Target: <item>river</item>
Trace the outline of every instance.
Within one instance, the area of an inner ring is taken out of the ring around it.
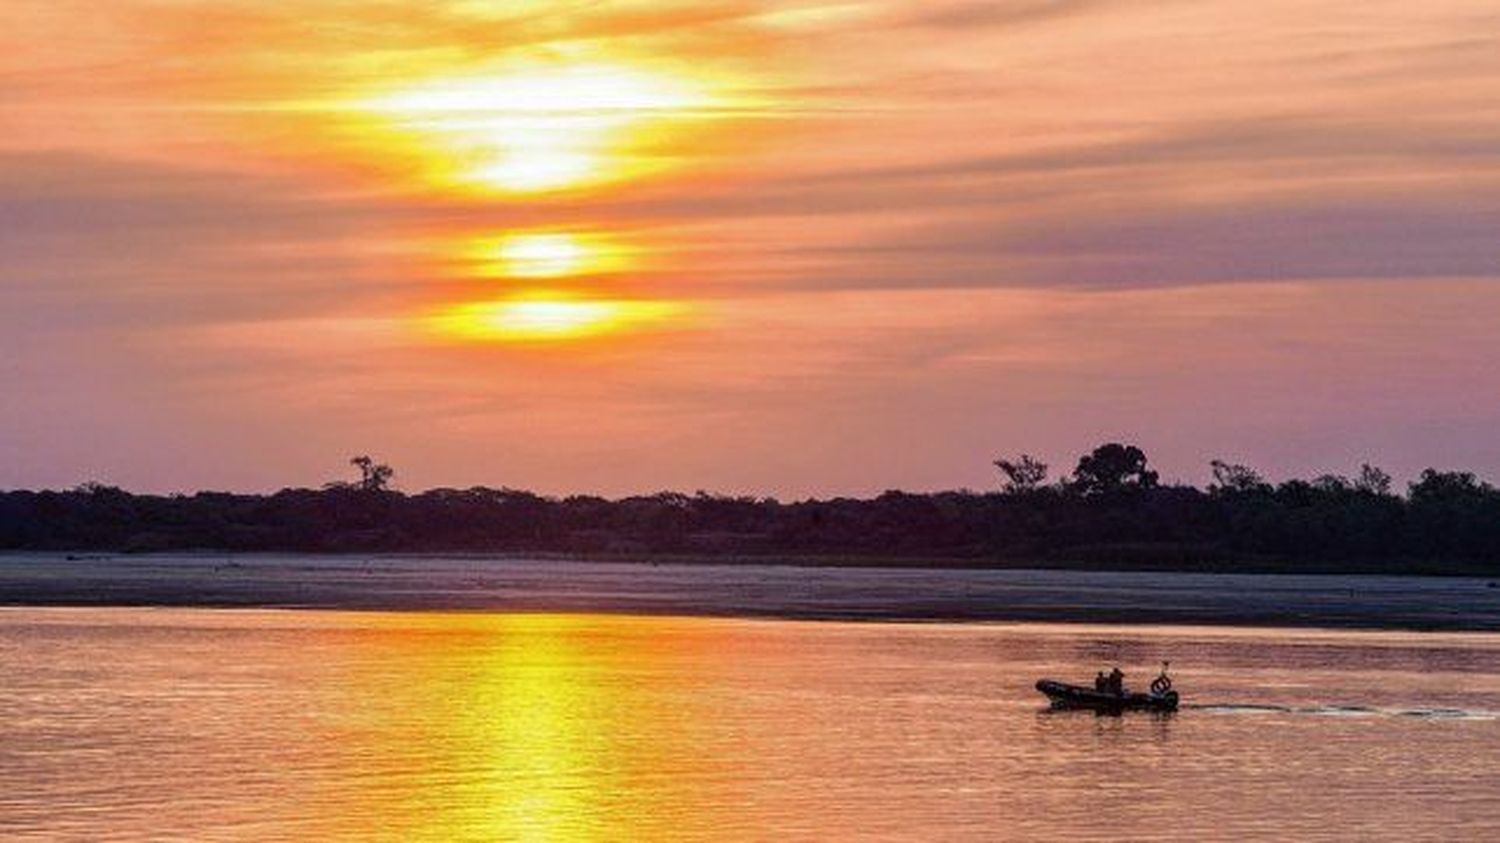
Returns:
[[[949,840],[1177,838],[1182,839],[1495,839],[1500,833],[1500,639],[1493,634],[1300,630],[1222,627],[842,622],[626,615],[112,608],[0,609],[0,836],[12,840]],[[1117,662],[1142,686],[1168,658],[1186,706],[1174,715],[1051,713],[1031,685],[1041,676],[1084,679]]]

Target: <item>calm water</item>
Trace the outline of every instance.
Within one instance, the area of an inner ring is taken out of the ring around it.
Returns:
[[[1500,826],[1500,636],[1484,635],[1010,625],[860,624],[578,615],[482,615],[123,609],[0,609],[0,837],[11,839],[766,840],[978,840],[1043,838],[1498,839]],[[1169,658],[1190,707],[1174,716],[1046,714],[1030,685],[1041,675],[1090,677],[1100,664],[1117,661],[1145,681],[1159,658]]]

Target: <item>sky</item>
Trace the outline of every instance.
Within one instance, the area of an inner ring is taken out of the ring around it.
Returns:
[[[529,2],[330,0],[9,0],[0,7],[0,488],[61,488],[92,480],[144,491],[271,490],[348,477],[350,455],[369,453],[394,466],[401,489],[484,485],[615,496],[668,489],[795,497],[996,486],[995,457],[1031,452],[1065,473],[1089,448],[1112,439],[1140,444],[1166,480],[1203,483],[1212,458],[1251,464],[1275,480],[1382,465],[1403,480],[1430,465],[1500,478],[1500,13],[1493,0],[933,0],[921,2]]]

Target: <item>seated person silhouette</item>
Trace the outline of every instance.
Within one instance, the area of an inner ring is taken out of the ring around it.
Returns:
[[[1123,681],[1124,675],[1118,667],[1114,667],[1106,679],[1106,692],[1118,695],[1123,695],[1124,691]]]

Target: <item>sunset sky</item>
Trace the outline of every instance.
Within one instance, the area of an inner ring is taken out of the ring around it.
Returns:
[[[1403,480],[1430,464],[1500,478],[1500,10],[1494,0],[928,0],[924,2],[382,2],[378,0],[5,0],[0,18],[0,487],[64,487],[91,479],[139,490],[266,490],[347,476],[349,455],[368,452],[395,466],[400,488],[485,485],[616,495],[670,489],[795,496],[994,486],[993,457],[1030,451],[1066,471],[1084,450],[1111,438],[1140,443],[1167,480],[1202,481],[1213,457],[1253,464],[1275,479],[1380,463]]]

